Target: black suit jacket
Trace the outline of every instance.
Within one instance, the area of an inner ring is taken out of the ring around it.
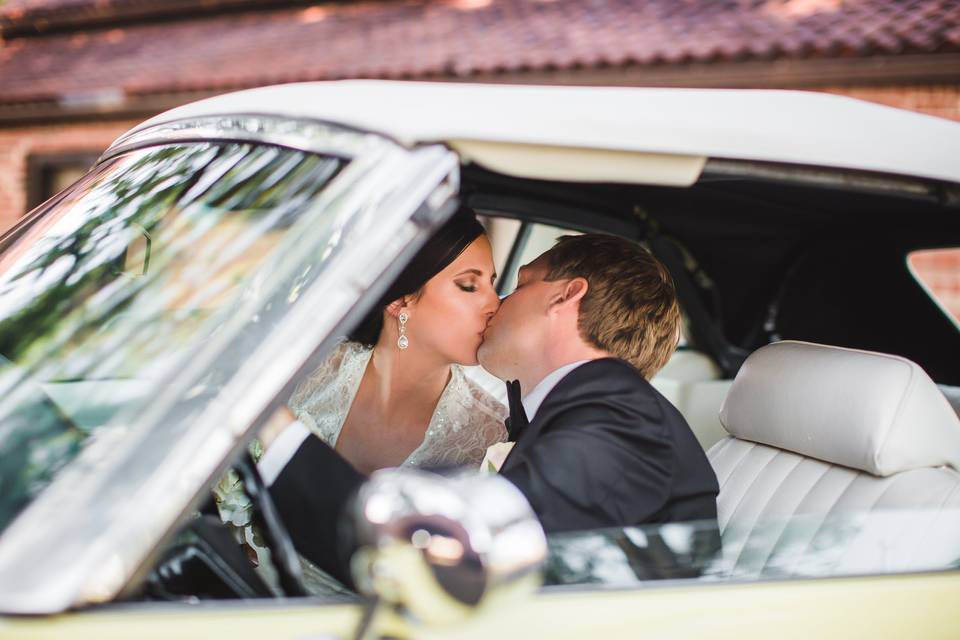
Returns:
[[[621,360],[610,358],[590,361],[574,369],[549,392],[499,471],[524,493],[548,533],[569,530],[709,519],[715,519],[718,482],[706,456],[682,415],[631,365]]]
[[[502,466],[501,473],[524,493],[548,533],[570,530],[716,518],[717,479],[703,451],[681,414],[628,363],[612,358],[586,362],[563,378],[547,396]],[[271,486],[270,493],[298,551],[342,581],[351,584],[345,556],[350,546],[336,523],[349,498],[365,478],[320,439],[308,437]]]
[[[350,499],[366,478],[333,449],[316,437],[308,436],[269,488],[270,495],[297,551],[346,585],[354,587],[349,568],[349,556],[352,551],[351,531],[346,528],[348,519],[341,517]]]

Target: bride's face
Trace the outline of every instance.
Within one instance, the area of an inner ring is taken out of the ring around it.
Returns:
[[[418,297],[408,302],[409,319],[405,327],[411,349],[430,351],[447,362],[469,365],[477,364],[477,352],[489,321],[499,307],[499,299],[493,285],[496,275],[489,241],[484,234],[476,239],[449,265],[425,284]]]

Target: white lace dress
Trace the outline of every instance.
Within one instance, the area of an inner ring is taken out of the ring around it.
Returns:
[[[489,446],[505,441],[507,437],[504,420],[508,413],[504,404],[466,375],[464,367],[452,365],[450,380],[441,395],[422,442],[403,462],[402,466],[479,466]],[[310,376],[298,385],[288,404],[292,412],[321,440],[334,448],[372,354],[372,348],[352,342],[342,342]],[[251,522],[252,504],[244,492],[238,475],[231,469],[222,477],[213,490],[222,520],[233,527],[238,539],[251,548],[258,558],[258,573],[271,585],[276,586],[277,579],[269,562],[269,553]],[[301,556],[304,584],[312,595],[325,595],[350,592],[327,574]],[[253,446],[251,452],[259,459],[259,447]]]
[[[401,466],[429,467],[434,466],[478,466],[484,457],[488,446],[507,440],[504,422],[507,412],[503,404],[466,375],[463,366],[452,365],[450,380],[442,393],[420,445],[407,458]],[[318,437],[331,447],[335,446],[373,352],[372,348],[353,342],[343,342],[334,351],[310,376],[299,384],[288,403],[293,414]]]

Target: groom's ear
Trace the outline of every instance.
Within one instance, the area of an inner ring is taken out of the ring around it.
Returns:
[[[568,280],[560,287],[551,300],[551,306],[559,307],[578,306],[581,300],[586,294],[589,287],[587,280],[582,277],[576,277]]]

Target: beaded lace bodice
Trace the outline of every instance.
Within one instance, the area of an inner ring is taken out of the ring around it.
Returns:
[[[467,376],[462,366],[452,365],[450,380],[442,393],[425,433],[424,439],[401,466],[478,466],[490,445],[507,440],[504,420],[508,412],[501,403]],[[372,354],[372,348],[353,342],[342,342],[312,374],[298,385],[288,404],[297,418],[328,445],[335,446]]]

